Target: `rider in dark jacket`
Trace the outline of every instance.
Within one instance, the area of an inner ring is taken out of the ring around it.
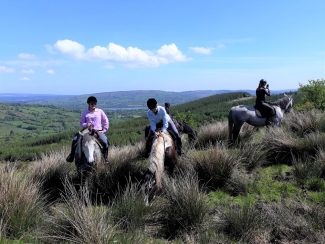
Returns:
[[[262,79],[261,79],[258,87],[256,90],[256,99],[255,108],[259,110],[261,112],[263,117],[266,117],[266,124],[267,126],[271,124],[272,123],[276,123],[276,115],[275,110],[270,104],[266,102],[265,97],[265,95],[270,96],[270,90],[266,80]]]

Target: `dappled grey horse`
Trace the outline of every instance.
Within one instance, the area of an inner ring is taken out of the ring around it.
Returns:
[[[232,107],[229,112],[228,117],[228,122],[229,138],[230,142],[234,143],[238,142],[239,135],[241,128],[245,122],[253,126],[261,127],[266,125],[266,118],[258,116],[254,107],[245,105],[237,105],[239,106]],[[284,114],[290,112],[293,105],[293,98],[294,94],[290,95],[284,94],[284,97],[274,102],[270,103],[274,108],[276,112],[277,117],[277,121],[275,125],[279,125],[283,118]]]
[[[81,130],[79,139],[77,143],[76,151],[75,156],[75,162],[79,176],[79,177],[86,176],[87,176],[88,173],[96,164],[105,162],[104,157],[102,153],[102,146],[100,142],[97,138],[99,137],[96,130],[90,130],[86,129],[82,131]]]

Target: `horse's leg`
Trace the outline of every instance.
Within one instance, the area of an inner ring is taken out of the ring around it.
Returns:
[[[234,127],[234,123],[233,119],[232,110],[230,110],[228,116],[228,139],[230,143],[234,143],[233,133]]]
[[[240,131],[243,124],[243,122],[239,122],[241,123],[234,124],[233,133],[233,140],[235,144],[238,144],[240,139],[239,136]]]

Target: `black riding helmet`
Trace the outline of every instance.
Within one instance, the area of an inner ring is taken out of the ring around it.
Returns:
[[[98,103],[97,102],[97,101],[96,97],[92,96],[90,96],[89,98],[88,96],[87,103],[88,104],[92,102]]]
[[[260,82],[260,84],[265,85],[263,84],[267,84],[267,81],[265,79],[261,79]]]
[[[157,105],[157,101],[153,98],[151,98],[147,100],[147,105],[149,109],[152,109],[156,107]]]
[[[169,102],[165,102],[165,107],[168,108],[170,107],[170,103]]]

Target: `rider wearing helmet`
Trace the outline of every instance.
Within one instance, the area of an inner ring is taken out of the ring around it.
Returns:
[[[152,98],[151,98],[147,100],[147,106],[148,108],[147,115],[150,125],[150,130],[147,138],[146,149],[146,155],[144,156],[148,157],[150,153],[151,146],[151,142],[150,138],[152,138],[152,136],[164,136],[164,132],[168,129],[167,128],[171,130],[176,137],[177,143],[177,151],[178,155],[182,155],[183,154],[182,147],[182,143],[181,138],[177,129],[174,123],[166,111],[163,106],[158,106],[156,99]],[[157,124],[162,124],[162,127],[160,132],[155,130],[157,129]]]
[[[107,138],[105,134],[107,131],[109,127],[109,121],[106,115],[102,109],[96,108],[97,102],[97,98],[93,96],[89,96],[87,100],[88,107],[83,113],[80,120],[80,124],[81,128],[86,129],[84,128],[94,129],[98,131],[100,141],[103,143],[104,149],[104,153],[103,151],[104,157],[106,162],[108,162],[107,153],[108,155],[108,142]],[[71,162],[73,162],[75,153],[76,145],[76,141],[77,143],[79,136],[79,132],[74,138],[72,142],[71,151],[69,155],[66,160],[66,161]]]
[[[170,103],[169,102],[165,102],[165,109],[168,115],[169,113],[170,115],[169,111],[170,107]]]
[[[276,123],[276,114],[274,109],[270,104],[266,102],[265,98],[265,94],[266,96],[270,96],[270,90],[266,80],[262,79],[261,79],[258,87],[256,90],[256,99],[255,108],[259,110],[262,114],[264,118],[265,115],[266,119],[266,124],[267,126],[271,124],[272,123]]]

